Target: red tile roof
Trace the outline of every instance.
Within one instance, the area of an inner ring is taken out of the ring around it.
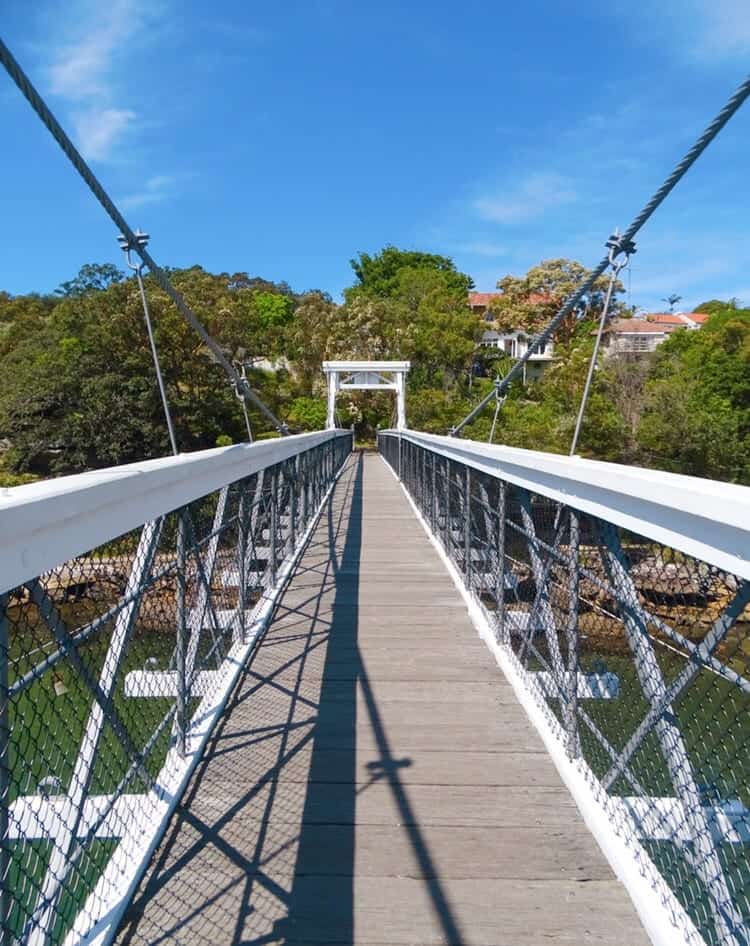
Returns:
[[[502,296],[502,293],[498,292],[474,292],[469,294],[469,305],[473,307],[478,306],[488,307],[491,301]]]
[[[651,322],[667,325],[685,325],[691,322],[698,324],[704,324],[710,316],[704,313],[646,313],[641,317]]]
[[[668,334],[673,331],[675,326],[667,325],[661,325],[641,319],[630,318],[630,319],[614,319],[605,330],[614,332],[617,334]],[[591,334],[597,334],[594,330]]]

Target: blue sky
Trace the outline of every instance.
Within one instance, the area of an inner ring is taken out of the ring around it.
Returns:
[[[151,232],[153,256],[165,266],[200,264],[213,271],[244,271],[338,294],[351,280],[349,257],[390,244],[448,254],[486,291],[508,272],[519,274],[543,258],[571,256],[590,266],[601,258],[606,238],[615,226],[624,227],[743,77],[750,57],[750,20],[746,0],[666,0],[620,4],[558,0],[358,3],[350,1],[185,3],[174,0],[6,0],[0,18],[0,32],[134,226]],[[1,151],[0,198],[5,223],[0,286],[12,292],[50,291],[89,261],[121,261],[112,226],[4,73],[0,78]],[[654,310],[671,291],[683,295],[682,309],[708,298],[738,296],[750,305],[748,107],[739,114],[641,235],[630,278],[633,303]]]

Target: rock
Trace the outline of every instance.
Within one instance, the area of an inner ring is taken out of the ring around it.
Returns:
[[[647,597],[667,598],[704,597],[707,590],[705,577],[701,576],[693,563],[685,563],[665,562],[659,558],[653,556],[644,559],[630,569],[630,574],[637,589]]]

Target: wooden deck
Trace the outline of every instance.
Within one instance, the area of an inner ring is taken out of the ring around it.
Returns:
[[[357,455],[349,461],[253,662],[241,682],[120,930],[119,943],[223,946],[227,944],[476,944],[480,946],[527,946],[553,943],[639,946],[648,942],[626,893],[614,877],[511,690],[471,624],[461,600],[396,481],[378,455]]]

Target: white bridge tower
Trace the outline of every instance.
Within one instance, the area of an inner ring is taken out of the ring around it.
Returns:
[[[406,429],[405,402],[405,378],[411,363],[407,361],[324,361],[322,367],[327,377],[328,391],[326,429],[335,429],[335,403],[337,392],[344,390],[391,390],[396,392],[397,419],[396,429]]]

